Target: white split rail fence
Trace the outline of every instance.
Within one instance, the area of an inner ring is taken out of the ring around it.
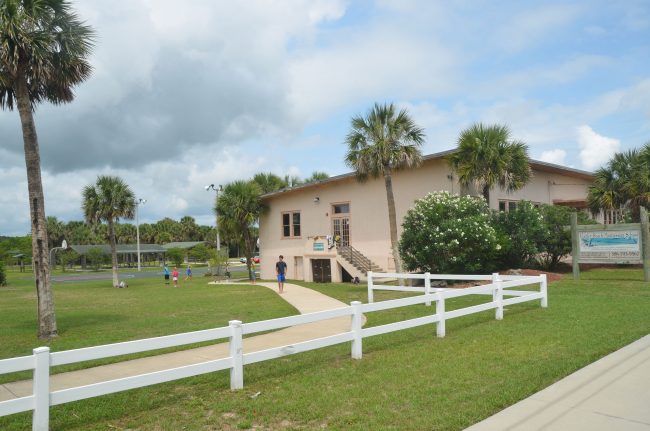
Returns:
[[[547,306],[547,283],[545,275],[534,277],[457,275],[368,273],[369,304],[354,301],[347,307],[244,324],[235,320],[229,322],[229,326],[180,334],[51,353],[48,347],[35,348],[32,355],[0,360],[0,374],[5,374],[33,370],[33,386],[32,395],[0,402],[0,417],[26,411],[33,411],[32,430],[47,430],[49,426],[49,408],[52,406],[222,370],[230,370],[231,390],[243,389],[243,369],[245,365],[351,341],[351,355],[353,359],[361,359],[363,338],[434,323],[437,327],[437,336],[444,337],[446,320],[495,308],[497,321],[503,319],[503,306],[540,299],[542,308]],[[49,391],[50,367],[210,341],[228,338],[230,356],[185,366],[56,391]],[[351,317],[350,331],[334,335],[249,353],[243,353],[243,335],[278,329],[347,316]],[[362,328],[364,313],[422,304],[428,305],[436,301],[436,314],[368,328]],[[474,294],[493,295],[492,302],[449,311],[445,311],[445,299]],[[461,289],[430,288],[430,280],[490,280],[490,284]],[[373,289],[419,292],[423,295],[374,303],[373,298]],[[372,280],[381,277],[425,280],[425,288],[375,285]],[[513,287],[540,284],[540,291],[527,291],[505,290]],[[504,300],[503,295],[515,297]]]

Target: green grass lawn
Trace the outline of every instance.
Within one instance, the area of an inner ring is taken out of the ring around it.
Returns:
[[[181,276],[179,289],[165,284],[161,278],[128,279],[129,287],[125,289],[111,288],[112,280],[54,283],[55,306],[59,336],[47,343],[37,338],[36,297],[34,282],[30,275],[9,272],[9,287],[0,287],[0,359],[31,354],[32,348],[47,345],[54,351],[64,350],[225,326],[232,320],[253,321],[298,314],[297,310],[268,289],[260,286],[236,285],[208,285],[209,278],[198,277],[186,282]],[[112,358],[104,360],[70,365],[53,370],[58,372],[118,361],[125,358]],[[0,382],[4,382],[29,377],[28,373],[17,373],[13,375],[0,375]],[[149,353],[143,353],[129,357],[145,356]]]
[[[504,321],[494,321],[494,310],[448,321],[446,338],[435,338],[435,325],[430,325],[364,339],[364,358],[358,361],[350,359],[350,343],[245,366],[245,390],[230,392],[228,372],[221,372],[54,407],[51,411],[52,430],[95,430],[118,429],[159,430],[228,430],[256,427],[262,429],[405,430],[460,430],[522,399],[601,357],[645,335],[650,333],[650,285],[643,283],[641,270],[595,270],[582,273],[582,281],[575,282],[569,278],[549,285],[549,309],[541,309],[538,301],[506,307]],[[434,308],[422,305],[368,314],[368,326],[434,313]],[[366,299],[366,286],[305,284],[345,302]],[[0,418],[0,430],[17,430],[29,428],[29,413]],[[449,309],[487,301],[487,295],[448,300]],[[404,296],[398,293],[376,292],[377,300]],[[61,308],[63,300],[59,294],[57,302]]]

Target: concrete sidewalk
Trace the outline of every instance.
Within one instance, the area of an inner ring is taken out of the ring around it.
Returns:
[[[543,430],[547,431],[584,430],[650,431],[650,335],[637,341],[583,368],[539,392],[477,424],[467,428],[467,431],[530,431]]]
[[[50,390],[54,391],[152,372],[228,357],[229,353],[228,342],[214,345],[132,360],[65,373],[55,374],[50,377]],[[266,334],[245,338],[243,344],[245,353],[268,349],[350,331],[351,322],[349,317],[341,317],[287,328]],[[285,284],[285,289],[281,297],[300,311],[301,314],[344,307],[349,305],[310,289],[292,284]],[[32,395],[32,380],[26,380],[0,385],[0,401]],[[258,283],[258,285],[277,291],[277,283]]]

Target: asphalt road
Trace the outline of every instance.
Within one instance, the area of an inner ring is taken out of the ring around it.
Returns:
[[[52,281],[57,283],[68,282],[102,280],[108,280],[112,279],[112,271],[104,271],[102,272],[89,272],[85,273],[75,272],[68,275],[57,275],[52,277]],[[139,272],[134,269],[120,269],[119,274],[119,279],[152,278],[163,277],[162,268],[158,271],[152,271],[148,270]],[[245,274],[246,270],[245,265],[230,265],[230,272],[233,274],[238,273]],[[192,269],[193,276],[197,276],[201,277],[208,272],[208,267],[198,267]],[[179,268],[180,277],[185,277],[185,268]]]

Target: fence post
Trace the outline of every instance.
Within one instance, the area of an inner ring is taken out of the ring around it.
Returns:
[[[431,301],[429,297],[431,293],[431,284],[430,273],[426,271],[425,276],[425,295],[427,295],[427,300],[425,303],[426,306],[431,306]]]
[[[495,284],[500,278],[499,273],[497,272],[493,273],[492,274],[492,284]],[[496,302],[497,299],[496,290],[497,289],[493,290],[493,302]]]
[[[373,285],[373,281],[372,276],[373,278],[373,274],[372,270],[367,272],[368,282],[368,303],[373,303],[374,301]]]
[[[35,365],[33,375],[33,383],[34,405],[32,427],[33,431],[47,431],[49,428],[49,408],[50,402],[49,398],[50,356],[50,351],[49,347],[40,347],[33,350]]]
[[[495,301],[497,305],[495,315],[496,320],[503,320],[503,294],[502,281],[499,277],[494,283],[494,289]]]
[[[359,301],[351,301],[352,312],[353,311],[351,322],[351,330],[353,337],[351,348],[351,353],[352,359],[362,359],[362,316],[361,307],[362,303]]]
[[[436,295],[437,296],[436,303],[436,314],[438,315],[439,319],[436,325],[436,331],[438,337],[445,337],[446,330],[445,323],[445,300],[443,292],[438,291]]]
[[[547,275],[545,274],[541,274],[540,277],[541,281],[540,282],[540,291],[542,295],[541,302],[540,304],[542,308],[547,308],[548,306],[548,302],[547,281]]]
[[[231,390],[243,389],[243,357],[242,334],[242,322],[238,320],[233,320],[228,322],[231,330],[230,343],[230,355],[232,359],[232,365],[230,371]]]

